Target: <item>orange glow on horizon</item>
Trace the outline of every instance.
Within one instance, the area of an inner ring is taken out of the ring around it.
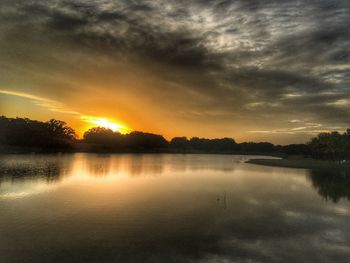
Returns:
[[[102,127],[107,128],[119,133],[124,134],[131,132],[132,130],[124,124],[118,121],[109,118],[90,116],[81,116],[81,118],[80,119],[88,124],[85,131],[91,128],[96,127]]]

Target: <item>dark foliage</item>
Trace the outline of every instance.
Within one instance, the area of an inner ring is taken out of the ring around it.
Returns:
[[[263,153],[272,153],[277,151],[277,149],[273,144],[266,142],[255,143],[253,142],[250,142],[246,143],[242,143],[238,146],[240,146],[240,151],[244,152]]]
[[[76,139],[76,135],[74,131],[71,127],[67,126],[65,122],[53,119],[47,122],[36,121],[25,118],[7,118],[1,115],[0,120],[0,144],[4,145],[21,147],[32,148],[39,148],[49,150],[66,149],[71,148]]]
[[[129,134],[125,135],[124,135],[126,143],[126,147],[128,148],[141,150],[152,149],[160,149],[168,147],[168,143],[166,139],[163,136],[154,134],[135,131]]]
[[[82,140],[76,140],[76,135],[73,129],[67,126],[65,122],[53,119],[47,122],[36,121],[25,118],[7,118],[3,116],[0,119],[0,145],[49,150],[55,151],[75,147],[76,150],[89,151],[132,152],[171,152],[194,153],[232,153],[294,155],[339,161],[350,160],[350,128],[343,134],[337,132],[325,133],[321,133],[306,144],[293,144],[284,146],[263,142],[256,143],[252,142],[246,142],[238,144],[231,138],[210,139],[194,137],[190,139],[183,137],[175,137],[169,143],[163,136],[155,134],[136,131],[127,134],[122,134],[103,127],[96,127],[86,131]]]
[[[92,145],[93,149],[97,150],[120,151],[152,151],[157,150],[164,149],[168,147],[168,142],[163,136],[154,134],[135,131],[125,135],[123,135],[118,132],[114,132],[109,129],[101,127],[96,127],[91,129],[84,133],[84,142]]]
[[[110,129],[102,127],[95,127],[85,132],[83,137],[85,142],[90,143],[97,144],[114,145],[118,144],[121,139],[122,135],[120,133],[114,132]]]
[[[174,137],[170,142],[170,147],[173,149],[178,149],[180,151],[185,151],[189,150],[189,139],[188,141],[187,137]]]
[[[169,152],[184,152],[222,153],[240,153],[263,154],[294,155],[336,160],[344,160],[350,158],[350,130],[343,134],[337,132],[327,133],[322,133],[306,144],[276,145],[266,142],[246,142],[238,144],[231,138],[211,139],[194,137],[190,139],[183,137],[175,137],[169,142],[164,139],[161,135],[139,132],[135,132],[125,135],[104,128],[98,127],[89,130],[84,134],[84,142],[95,144],[106,149],[121,151],[125,150],[142,151],[154,150],[156,149]]]
[[[291,144],[289,145],[281,146],[277,146],[275,147],[279,150],[278,151],[282,152],[287,155],[296,155],[309,156],[311,152],[309,146],[305,144]]]
[[[334,161],[349,160],[350,158],[350,128],[345,133],[341,134],[338,132],[325,133],[321,133],[316,137],[311,140],[308,144],[312,155],[314,158],[334,160]]]
[[[234,140],[230,138],[214,139],[210,139],[194,137],[189,140],[185,137],[174,137],[170,142],[170,148],[175,151],[189,152],[213,152],[213,153],[217,152],[228,153],[233,152],[237,150],[237,145]]]

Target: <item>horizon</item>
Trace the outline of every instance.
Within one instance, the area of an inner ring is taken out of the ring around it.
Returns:
[[[347,0],[298,2],[290,0],[282,2],[275,0],[247,2],[243,0],[214,2],[201,0],[191,1],[80,1],[51,0],[46,2],[17,0],[6,1],[0,3],[0,98],[0,114],[12,118],[25,116],[31,119],[46,121],[53,118],[66,121],[81,137],[83,132],[95,126],[103,126],[126,133],[132,130],[161,134],[167,139],[179,136],[209,138],[231,137],[238,142],[251,141],[264,141],[282,145],[305,142],[321,132],[337,131],[344,132],[349,125],[350,113],[350,66],[349,59],[350,29],[346,26],[349,22],[350,5]]]
[[[169,142],[173,139],[176,138],[185,138],[189,140],[193,138],[206,139],[212,140],[215,139],[222,139],[226,138],[233,139],[237,144],[242,143],[271,143],[267,141],[237,141],[235,138],[227,136],[221,137],[210,137],[192,136],[194,137],[181,136],[181,135],[168,138],[161,134],[158,134],[152,133],[148,131],[134,130],[129,129],[125,131],[123,126],[122,129],[124,130],[120,131],[121,130],[111,128],[110,125],[103,126],[103,125],[97,126],[99,125],[96,126],[92,126],[85,130],[81,131],[83,133],[81,134],[79,133],[73,128],[74,131],[78,137],[76,138],[79,140],[84,140],[84,134],[94,128],[104,128],[113,131],[114,133],[118,133],[122,135],[127,135],[133,132],[150,133],[155,135],[159,135],[163,137]],[[2,115],[0,117],[4,117],[8,119],[28,119],[31,121],[47,122],[50,120],[45,120],[43,121],[39,120],[35,120],[25,117],[20,117],[18,116],[13,118]],[[58,120],[64,122],[70,127],[71,127],[68,122],[67,124],[64,120]]]
[[[48,123],[52,121],[56,121],[61,122],[63,126],[73,131],[74,136],[73,140],[82,141],[86,140],[85,135],[90,132],[96,135],[101,131],[95,128],[103,128],[102,133],[109,131],[111,131],[115,134],[124,135],[130,135],[135,132],[137,133],[154,135],[162,137],[167,143],[171,143],[175,139],[186,139],[189,143],[192,139],[209,140],[219,140],[228,139],[233,140],[233,143],[238,145],[241,144],[270,144],[277,147],[282,146],[306,146],[321,135],[328,135],[326,136],[337,134],[334,136],[347,136],[350,132],[350,128],[347,128],[344,133],[339,133],[338,131],[322,132],[311,138],[307,142],[303,143],[278,144],[267,141],[237,141],[236,138],[228,136],[218,137],[207,137],[195,136],[189,137],[182,135],[172,137],[168,138],[161,134],[154,133],[147,131],[137,130],[133,130],[127,127],[121,126],[117,124],[113,123],[106,119],[101,119],[99,118],[95,119],[93,118],[90,124],[86,130],[80,131],[82,133],[79,133],[66,122],[64,120],[52,119],[44,121],[36,120],[31,119],[26,117],[17,117],[13,118],[2,115],[0,115],[0,119],[5,119],[5,121],[14,120],[28,120],[31,122]],[[102,135],[106,137],[106,134]]]

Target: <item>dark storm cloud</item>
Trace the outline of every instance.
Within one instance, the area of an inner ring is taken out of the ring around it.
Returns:
[[[288,0],[250,1],[240,0],[208,1],[204,0],[190,1],[67,1],[55,0],[46,2],[36,1],[27,1],[3,2],[6,11],[4,32],[22,34],[23,28],[34,34],[40,34],[51,43],[62,43],[73,49],[93,50],[105,56],[126,59],[136,64],[141,62],[163,82],[171,83],[178,87],[176,91],[171,86],[163,88],[162,93],[198,93],[201,98],[195,99],[185,111],[207,110],[220,113],[226,122],[232,113],[238,113],[246,119],[260,117],[265,120],[272,116],[282,124],[281,120],[287,121],[297,118],[322,124],[324,129],[335,126],[345,128],[350,116],[349,69],[350,47],[350,4],[347,0],[329,1],[308,1],[304,2]]]

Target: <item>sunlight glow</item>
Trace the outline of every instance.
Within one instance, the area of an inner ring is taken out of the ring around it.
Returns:
[[[108,128],[116,132],[119,132],[123,134],[129,133],[131,130],[130,128],[125,125],[124,125],[117,121],[110,119],[101,117],[87,116],[81,116],[81,120],[88,123],[92,125],[91,127],[95,127],[97,126],[101,127]]]

